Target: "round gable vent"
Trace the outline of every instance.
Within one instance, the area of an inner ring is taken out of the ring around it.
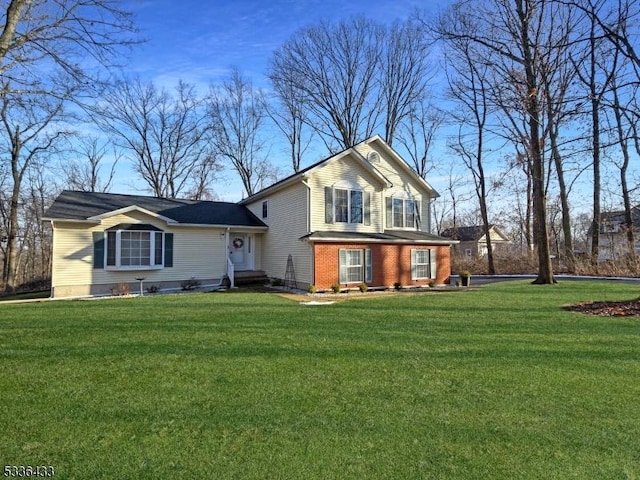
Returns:
[[[379,154],[377,152],[373,151],[369,152],[367,157],[369,162],[373,164],[379,162],[380,158]]]

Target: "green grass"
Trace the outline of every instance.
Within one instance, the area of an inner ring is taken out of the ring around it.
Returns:
[[[351,300],[328,306],[304,306],[268,293],[224,293],[0,306],[0,469],[5,465],[53,465],[57,478],[98,479],[190,478],[319,479],[603,478],[634,479],[640,476],[640,320],[636,318],[601,318],[564,311],[559,306],[576,301],[637,298],[636,286],[609,283],[567,281],[555,286],[532,286],[525,282],[496,283],[474,291],[393,296]]]

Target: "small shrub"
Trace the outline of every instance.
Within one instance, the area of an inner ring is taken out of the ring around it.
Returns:
[[[201,285],[201,282],[195,279],[195,277],[192,277],[188,280],[184,280],[186,281],[181,282],[181,287],[183,291],[193,290]]]
[[[147,292],[152,294],[155,293],[159,292],[160,288],[160,286],[155,284],[148,286],[146,289]]]
[[[125,282],[121,282],[110,289],[111,290],[111,294],[115,296],[120,296],[129,295],[130,293],[130,289],[129,284]]]
[[[340,285],[336,283],[330,287],[333,292],[335,293],[339,293],[341,289]]]
[[[436,284],[435,280],[430,280],[428,284],[428,285],[430,288],[434,288]]]
[[[395,282],[394,285],[395,290],[399,291],[402,287],[402,284],[399,282]]]
[[[308,293],[313,294],[315,294],[317,291],[317,287],[313,284],[311,284],[308,288]]]
[[[283,286],[284,284],[284,283],[283,279],[279,278],[272,278],[271,281],[272,286]]]
[[[365,283],[363,283],[359,285],[359,288],[360,292],[365,293],[368,289],[368,285]]]

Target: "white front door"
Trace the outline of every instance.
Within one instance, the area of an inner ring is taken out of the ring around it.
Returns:
[[[229,237],[229,257],[235,268],[235,270],[249,270],[253,269],[253,248],[252,243],[253,239],[253,235],[242,233],[234,233],[232,232]]]

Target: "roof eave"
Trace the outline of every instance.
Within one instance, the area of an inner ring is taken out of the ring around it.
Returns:
[[[74,219],[54,217],[44,217],[40,220],[44,222],[46,221],[55,222],[77,223],[82,224],[93,224],[95,225],[100,224],[100,220],[78,219]]]

